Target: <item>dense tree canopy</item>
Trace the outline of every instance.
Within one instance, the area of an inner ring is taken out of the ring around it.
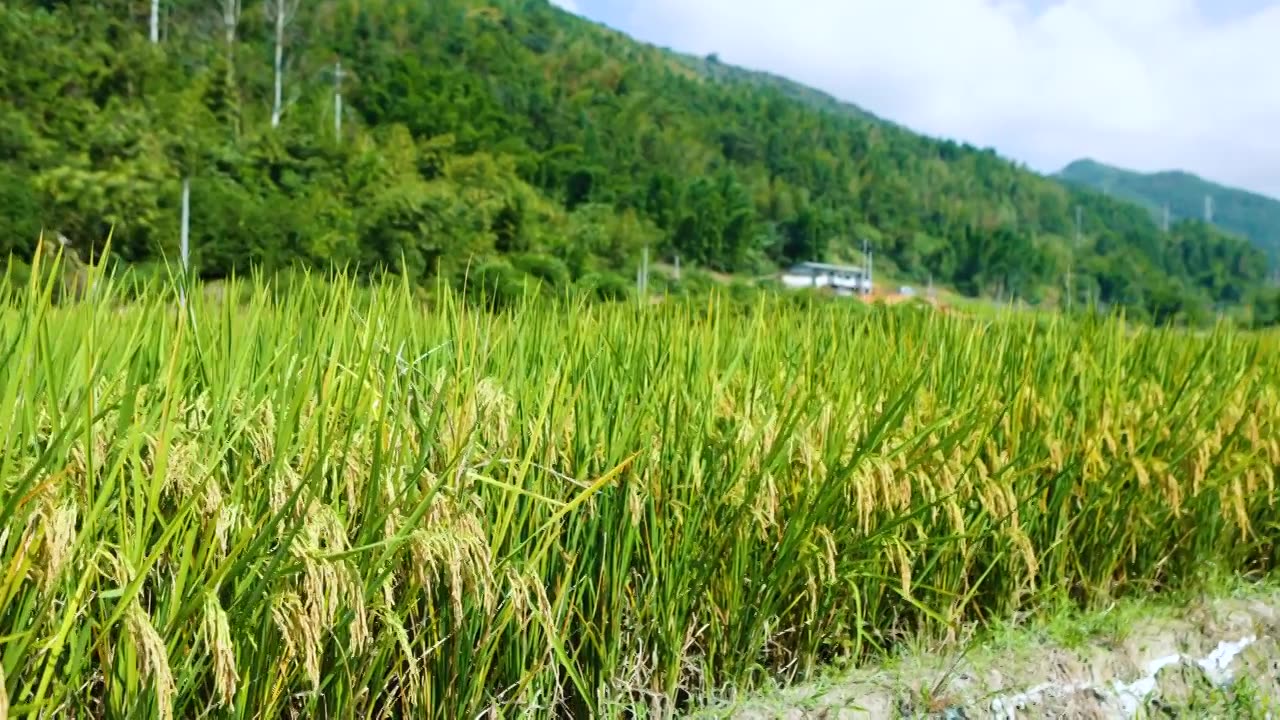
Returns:
[[[533,273],[558,282],[631,272],[641,248],[720,271],[755,274],[798,259],[854,260],[867,239],[880,267],[905,278],[950,284],[964,292],[1041,299],[1062,295],[1069,269],[1076,299],[1126,305],[1158,319],[1192,318],[1253,297],[1265,272],[1265,258],[1246,243],[1197,223],[1182,223],[1163,234],[1144,209],[1035,175],[983,149],[922,137],[789,83],[667,53],[559,11],[543,0],[162,0],[157,43],[149,40],[149,3],[140,0],[18,1],[0,6],[0,50],[9,63],[0,79],[0,252],[25,256],[41,230],[62,232],[83,250],[101,251],[110,233],[112,253],[125,262],[145,263],[176,254],[180,179],[192,178],[192,257],[204,277],[297,263],[403,270],[420,282],[482,268],[490,279]],[[334,121],[341,90],[342,129]]]

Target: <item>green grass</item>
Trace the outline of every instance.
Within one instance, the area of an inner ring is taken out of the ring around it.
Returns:
[[[762,295],[749,305],[712,299],[597,305],[537,301],[497,314],[478,312],[443,290],[427,308],[402,284],[359,287],[340,278],[324,284],[228,286],[225,305],[194,291],[181,310],[171,289],[152,287],[127,304],[111,302],[119,289],[100,277],[89,302],[50,305],[35,285],[0,308],[0,656],[11,717],[413,717],[666,715],[698,695],[803,676],[841,657],[868,657],[919,631],[1007,617],[1051,592],[1080,601],[1179,586],[1206,562],[1256,575],[1277,563],[1274,473],[1280,458],[1276,338],[1221,329],[1199,336],[1131,329],[1118,322],[970,321],[912,308],[868,310],[843,303],[799,304]]]
[[[990,711],[990,702],[1049,684],[1061,687],[1088,683],[1105,694],[1112,692],[1111,679],[1129,683],[1143,676],[1145,663],[1165,655],[1173,646],[1197,659],[1207,656],[1220,642],[1234,641],[1251,631],[1262,641],[1233,662],[1231,683],[1217,687],[1208,677],[1166,668],[1140,717],[1175,717],[1190,713],[1197,717],[1264,717],[1263,708],[1277,708],[1274,632],[1275,609],[1280,607],[1280,586],[1272,579],[1243,578],[1206,568],[1183,588],[1154,595],[1133,595],[1083,608],[1071,603],[1048,601],[1034,613],[943,637],[916,636],[905,641],[890,655],[859,667],[831,667],[805,682],[790,687],[766,686],[747,693],[728,692],[708,700],[688,715],[695,718],[783,717],[798,709],[819,717],[835,717],[845,710],[907,708],[933,716]],[[1022,709],[1024,716],[1062,716],[1064,707],[1052,705],[1053,692],[1039,697],[1050,702]],[[1079,693],[1073,716],[1089,715],[1088,703],[1097,702],[1096,713],[1107,699],[1089,690]]]

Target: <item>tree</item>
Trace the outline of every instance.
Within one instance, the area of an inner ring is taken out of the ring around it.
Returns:
[[[987,149],[925,138],[785,80],[641,46],[533,0],[394,2],[386,0],[268,0],[242,8],[242,0],[173,0],[149,5],[170,30],[143,30],[137,1],[13,0],[0,6],[0,56],[15,59],[0,76],[0,196],[11,201],[0,213],[19,249],[32,228],[60,228],[79,245],[96,248],[111,230],[119,259],[151,263],[172,250],[177,179],[191,174],[205,272],[231,272],[247,262],[269,266],[360,262],[399,269],[402,256],[416,281],[500,255],[547,255],[563,263],[574,278],[606,271],[629,277],[640,248],[728,272],[764,272],[796,259],[855,259],[864,236],[875,244],[877,265],[974,294],[1004,292],[1034,299],[1062,285],[1066,266],[1104,302],[1142,307],[1154,317],[1192,317],[1186,307],[1252,303],[1266,263],[1247,243],[1203,224],[1180,224],[1164,235],[1142,208],[1026,172]],[[340,57],[344,74],[305,70]],[[1081,242],[1075,243],[1075,208],[1082,209]],[[242,97],[271,97],[260,110]],[[170,37],[162,54],[153,45],[160,34]]]

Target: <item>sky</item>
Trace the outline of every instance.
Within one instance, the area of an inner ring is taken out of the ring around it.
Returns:
[[[1218,182],[1280,197],[1280,0],[552,0],[556,4],[651,43],[699,55],[715,53],[726,63],[773,72],[817,88],[920,132],[988,147],[1048,174],[1081,157],[1146,172],[1180,168]]]

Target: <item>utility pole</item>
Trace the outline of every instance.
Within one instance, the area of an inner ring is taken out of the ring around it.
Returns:
[[[297,9],[296,5],[290,6],[287,0],[274,0],[274,5],[269,8],[274,14],[274,91],[271,121],[271,127],[276,129],[280,125],[283,108],[284,51],[286,28],[290,22],[291,16]]]
[[[224,37],[227,48],[227,83],[229,87],[234,87],[235,71],[235,49],[238,25],[241,16],[242,6],[241,0],[222,0],[222,14]]]
[[[1213,199],[1211,195],[1206,195],[1204,199],[1204,219],[1207,224],[1213,224]]]
[[[873,251],[868,240],[864,237],[862,240],[862,249],[864,256],[866,275],[866,286],[863,294],[870,296],[874,293],[873,253]]]
[[[1163,231],[1167,234],[1170,229],[1170,207],[1168,203],[1165,202],[1163,210],[1163,221],[1162,225]]]
[[[335,83],[334,106],[334,115],[335,137],[338,142],[341,143],[342,123],[342,106],[341,83],[343,72],[340,59],[335,62],[334,79]]]
[[[160,39],[159,29],[160,5],[160,0],[151,0],[150,7],[150,25],[149,27],[151,44],[158,44]]]
[[[637,270],[637,292],[642,305],[647,293],[648,269],[648,245],[643,246],[641,262]]]
[[[1073,304],[1074,294],[1072,280],[1072,276],[1074,261],[1074,255],[1082,240],[1082,207],[1077,204],[1075,208],[1075,228],[1074,241],[1069,251],[1068,266],[1066,274],[1066,303],[1068,314],[1070,314]]]
[[[865,295],[869,295],[870,281],[870,269],[868,243],[867,239],[864,236],[861,243],[861,250],[863,254],[863,259],[866,271],[865,286],[859,289],[860,292]]]
[[[643,286],[643,292],[647,295],[649,272],[649,249],[647,245],[645,245],[642,252],[642,259],[643,277],[644,281]]]
[[[1070,314],[1072,307],[1072,298],[1073,294],[1072,289],[1072,262],[1070,260],[1066,274],[1066,306],[1068,314]]]

